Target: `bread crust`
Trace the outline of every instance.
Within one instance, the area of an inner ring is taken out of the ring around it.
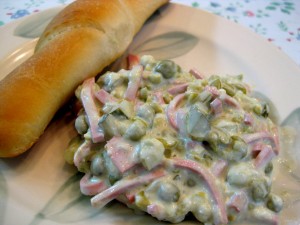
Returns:
[[[147,18],[160,6],[168,2],[167,0],[154,0],[146,4],[140,0],[78,0],[68,6],[53,19],[39,39],[33,56],[7,75],[0,83],[0,157],[14,157],[28,150],[38,139],[42,134],[59,108],[72,96],[76,87],[89,77],[95,76],[120,56],[126,49]]]

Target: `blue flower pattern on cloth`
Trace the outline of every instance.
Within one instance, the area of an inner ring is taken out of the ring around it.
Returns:
[[[30,14],[28,11],[23,9],[24,10],[17,10],[16,13],[12,14],[11,18],[13,19],[17,19]]]

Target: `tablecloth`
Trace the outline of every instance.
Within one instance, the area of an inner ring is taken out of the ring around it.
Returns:
[[[284,52],[300,66],[300,1],[296,0],[212,0],[172,0],[171,2],[181,4],[200,9],[205,10],[233,21],[252,30],[274,44]],[[37,12],[53,7],[61,5],[66,5],[72,2],[74,0],[0,0],[0,27],[12,21]]]

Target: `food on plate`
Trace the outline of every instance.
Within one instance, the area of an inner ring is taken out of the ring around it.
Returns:
[[[154,0],[146,3],[141,0],[125,0],[121,1],[113,0],[78,0],[68,6],[54,18],[45,30],[37,44],[34,55],[4,78],[0,83],[0,157],[11,157],[16,156],[26,151],[36,142],[60,107],[73,95],[75,88],[87,78],[95,76],[120,56],[128,46],[147,18],[158,8],[168,0]]]
[[[82,194],[91,196],[91,204],[95,207],[103,207],[109,202],[116,199],[122,202],[132,209],[144,211],[160,220],[164,220],[176,223],[181,222],[190,211],[198,221],[207,224],[226,224],[247,219],[256,221],[261,224],[278,224],[278,216],[283,204],[281,198],[272,192],[272,159],[278,155],[280,148],[277,127],[268,116],[269,108],[267,104],[251,96],[251,87],[243,82],[243,76],[222,76],[214,75],[206,77],[194,68],[187,72],[171,60],[156,60],[151,56],[145,55],[129,70],[122,69],[117,72],[107,72],[98,79],[92,78],[85,80],[75,92],[82,106],[74,125],[79,134],[70,143],[65,152],[65,158],[68,163],[73,164],[84,174],[79,184]]]

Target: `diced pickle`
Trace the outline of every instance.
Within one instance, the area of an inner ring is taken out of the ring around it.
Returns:
[[[236,90],[234,86],[224,83],[223,82],[222,87],[226,92],[229,96],[234,96],[236,92]]]
[[[164,157],[164,153],[165,149],[162,143],[156,139],[154,138],[148,138],[150,139],[146,139],[142,140],[140,145],[139,152],[139,157],[143,165],[146,169],[150,170],[156,166],[162,161]]]
[[[141,106],[140,106],[137,111],[136,116],[139,117],[144,120],[150,125],[152,125],[153,120],[155,115],[155,111],[154,110],[151,106],[150,104],[145,104]]]
[[[205,90],[201,92],[199,96],[200,100],[205,103],[209,102],[212,98],[212,95],[209,91]]]
[[[262,116],[265,117],[265,118],[269,116],[270,109],[268,104],[267,103],[264,103],[260,104],[256,104],[253,109],[253,111],[257,114]]]
[[[232,139],[232,144],[228,145],[228,147],[222,152],[224,153],[223,155],[226,159],[234,161],[238,161],[242,159],[246,156],[248,151],[248,147],[246,143],[242,139],[237,136],[233,136]]]
[[[144,210],[146,210],[148,205],[150,204],[150,203],[146,196],[145,195],[144,191],[140,191],[135,197],[135,204],[140,208]]]
[[[156,113],[162,113],[163,112],[163,108],[156,102],[150,102],[149,104],[153,109],[155,112]]]
[[[133,103],[126,100],[123,100],[119,105],[120,110],[124,113],[125,116],[130,119],[134,116],[134,105]]]
[[[208,84],[211,86],[213,86],[219,89],[221,88],[222,84],[219,76],[213,75],[209,77]]]
[[[191,137],[197,140],[203,140],[209,132],[210,130],[210,125],[209,123],[207,114],[203,108],[200,104],[196,104],[198,105],[193,105],[188,113],[186,122],[187,130],[187,131]]]
[[[198,95],[199,97],[198,93],[192,92],[190,94],[189,92],[188,98],[188,102],[191,104],[195,103],[198,99]]]
[[[169,136],[167,137],[157,137],[158,140],[163,144],[165,148],[172,148],[177,144],[177,140],[176,139]]]

